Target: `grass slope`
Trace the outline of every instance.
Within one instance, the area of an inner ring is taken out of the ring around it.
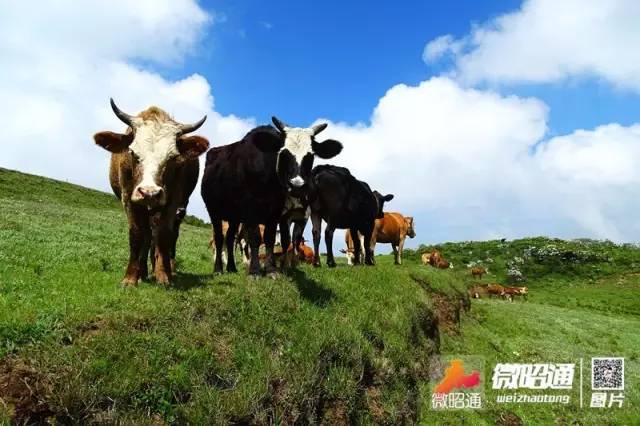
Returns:
[[[379,256],[376,268],[307,268],[277,280],[248,280],[244,274],[212,276],[207,227],[184,226],[178,250],[179,275],[170,290],[148,282],[130,290],[118,286],[127,259],[126,222],[119,203],[111,195],[0,168],[0,421],[151,424],[166,423],[313,423],[532,424],[638,424],[638,371],[640,308],[638,301],[640,253],[637,249],[598,242],[565,242],[538,238],[511,242],[453,243],[439,247],[457,268],[443,272],[419,265],[420,250],[407,253],[407,263],[401,267],[394,266],[389,256]],[[594,355],[626,356],[626,408],[616,410],[577,409],[575,405],[542,407],[492,404],[480,412],[436,413],[430,410],[431,364],[437,353],[480,355],[486,359],[486,376],[496,362],[573,362]],[[491,275],[483,280],[504,282],[508,268],[526,252],[529,256],[515,262],[525,275],[531,291],[529,302],[473,301],[470,312],[460,315],[460,308],[468,303],[463,291],[473,282],[464,265],[475,261],[489,266]]]
[[[248,280],[245,274],[211,276],[208,229],[184,225],[178,251],[179,271],[174,288],[166,289],[148,282],[135,289],[122,289],[118,284],[127,260],[126,221],[118,203],[110,195],[15,172],[0,170],[0,347],[0,396],[4,401],[0,413],[17,421],[41,421],[52,417],[62,421],[108,423],[150,423],[155,421],[209,423],[234,422],[368,422],[375,418],[390,422],[416,421],[419,379],[427,376],[428,358],[437,350],[437,330],[428,295],[412,281],[407,270],[400,274],[386,258],[376,269],[338,267],[334,270],[303,267],[293,275],[276,280]]]

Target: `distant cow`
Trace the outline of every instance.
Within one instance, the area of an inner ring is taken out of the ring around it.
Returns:
[[[266,250],[266,272],[271,275],[276,270],[273,256],[276,231],[276,227],[288,214],[285,203],[288,197],[304,198],[315,156],[325,159],[331,158],[341,153],[342,145],[336,140],[315,141],[315,136],[325,128],[328,124],[318,124],[308,128],[290,127],[273,116],[272,120],[275,126],[260,126],[247,133],[241,141],[211,149],[208,153],[202,182],[201,193],[214,228],[216,250],[220,253],[224,245],[221,231],[221,220],[229,221],[229,231],[225,239],[228,259],[227,272],[237,272],[233,254],[234,237],[241,222],[247,229],[251,254],[249,273],[254,276],[261,274],[258,253],[260,242],[258,224],[265,224],[264,239]],[[282,246],[288,247],[291,239],[288,227],[281,227]],[[223,271],[221,257],[215,257],[214,273]]]
[[[130,256],[122,285],[134,285],[147,278],[148,270],[147,262],[149,249],[153,243],[154,276],[158,283],[166,284],[170,282],[173,268],[171,260],[175,258],[175,245],[182,214],[178,209],[186,209],[188,199],[195,186],[198,174],[198,156],[207,150],[209,142],[201,136],[184,136],[196,130],[204,123],[206,116],[194,124],[179,124],[160,108],[153,106],[134,116],[122,112],[111,99],[111,106],[116,116],[128,126],[126,133],[100,132],[94,135],[95,143],[112,153],[110,165],[110,184],[115,195],[121,200],[128,218]]]
[[[311,175],[308,195],[313,229],[314,251],[314,266],[320,266],[319,248],[321,224],[323,219],[327,224],[325,231],[325,242],[327,250],[327,266],[336,267],[332,246],[333,235],[336,228],[343,229],[349,229],[353,238],[357,238],[357,233],[362,232],[364,239],[365,264],[374,265],[373,253],[371,249],[371,238],[376,218],[383,218],[383,204],[393,199],[393,195],[389,194],[384,196],[376,191],[371,191],[369,185],[356,179],[346,168],[329,165],[321,165],[314,168]],[[355,262],[359,262],[360,245],[355,245]]]
[[[444,259],[439,251],[434,249],[429,253],[423,253],[421,257],[422,263],[425,265],[430,265],[436,268],[442,269],[453,268],[453,264]]]
[[[468,290],[470,296],[477,299],[481,298],[482,295],[488,295],[487,286],[479,285],[475,285]]]
[[[298,245],[297,255],[297,259],[306,263],[311,264],[313,263],[314,253],[313,249],[307,246],[303,242]],[[294,244],[292,243],[289,248],[289,252],[294,252]]]
[[[346,249],[339,249],[340,252],[346,255],[348,265],[352,265],[362,263],[364,262],[364,238],[362,234],[358,232],[358,243],[360,247],[359,258],[356,263],[355,256],[355,247],[353,239],[351,238],[351,234],[348,228],[345,232],[345,241]]]
[[[511,301],[513,301],[514,296],[522,296],[526,301],[528,298],[528,288],[526,287],[505,287],[504,290],[504,297],[505,297]]]
[[[481,279],[483,275],[487,274],[487,270],[483,267],[474,267],[472,268],[471,269],[471,274],[474,278],[478,277],[477,278]]]
[[[415,238],[414,223],[413,217],[406,217],[399,213],[393,212],[389,213],[385,212],[383,219],[376,219],[371,241],[371,249],[375,251],[375,245],[378,243],[386,243],[392,245],[394,256],[394,263],[398,265],[402,263],[402,253],[405,239],[408,235],[411,238]],[[353,264],[354,242],[351,236],[350,232],[345,232],[345,241],[348,250],[340,252],[347,253],[348,264]],[[359,233],[359,241],[362,246],[363,243],[363,236]]]
[[[499,284],[490,284],[486,287],[488,295],[491,296],[496,296],[505,297],[506,293],[505,291],[505,287]]]

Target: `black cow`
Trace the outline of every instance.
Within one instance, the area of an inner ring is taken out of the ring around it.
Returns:
[[[227,272],[236,272],[233,249],[235,236],[240,223],[247,227],[251,254],[249,273],[254,276],[260,274],[258,251],[260,243],[258,224],[265,224],[264,239],[266,250],[266,272],[270,274],[276,272],[273,251],[277,224],[286,216],[285,203],[288,197],[304,197],[315,156],[327,159],[340,153],[342,145],[336,140],[315,141],[315,135],[326,128],[328,124],[320,124],[307,128],[294,128],[273,117],[276,128],[269,126],[260,126],[247,133],[242,140],[225,146],[212,148],[207,155],[201,190],[202,196],[211,219],[217,253],[222,253],[223,236],[221,220],[229,221],[229,228],[226,235],[227,261]],[[282,247],[289,247],[290,235],[288,228],[280,230]],[[214,272],[222,272],[222,256],[216,256]]]
[[[336,228],[349,230],[354,241],[358,241],[358,231],[364,236],[365,261],[367,265],[374,265],[373,254],[370,245],[372,233],[376,218],[383,218],[383,203],[393,199],[393,195],[389,194],[384,196],[376,191],[372,191],[367,183],[357,180],[346,168],[329,165],[321,165],[314,168],[311,176],[308,194],[313,228],[314,252],[314,266],[320,266],[319,250],[321,223],[323,219],[328,223],[325,232],[325,240],[327,251],[327,265],[332,268],[336,265],[333,254],[332,247],[333,235]],[[356,244],[355,258],[359,260],[360,252],[360,245]]]

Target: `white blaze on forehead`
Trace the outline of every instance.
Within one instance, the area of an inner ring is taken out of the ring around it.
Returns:
[[[286,137],[282,150],[288,150],[295,158],[298,164],[301,164],[302,160],[306,154],[313,153],[312,146],[312,138],[314,134],[313,130],[309,128],[297,128],[287,127],[284,129]]]
[[[139,125],[136,125],[136,131],[134,140],[129,147],[138,158],[139,164],[142,168],[142,180],[139,185],[140,187],[151,186],[158,186],[159,175],[163,167],[168,160],[179,155],[179,153],[176,142],[176,136],[180,129],[177,124],[169,122],[160,123],[156,121],[140,121]]]

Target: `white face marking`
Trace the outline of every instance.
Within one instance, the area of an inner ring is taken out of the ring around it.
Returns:
[[[312,146],[312,138],[314,134],[313,130],[309,128],[299,128],[285,127],[285,142],[282,150],[288,150],[295,158],[299,166],[301,164],[302,160],[306,154],[313,153]]]
[[[301,176],[297,176],[289,180],[293,187],[301,187],[304,183],[304,178],[303,180]]]
[[[131,200],[138,201],[143,198],[137,189],[140,188],[150,188],[161,189],[160,175],[167,161],[179,155],[179,153],[176,142],[176,136],[180,130],[177,124],[169,122],[160,123],[156,121],[143,121],[138,118],[134,124],[136,128],[135,137],[129,148],[138,157],[138,167],[142,168],[142,178],[140,182],[133,192]]]

